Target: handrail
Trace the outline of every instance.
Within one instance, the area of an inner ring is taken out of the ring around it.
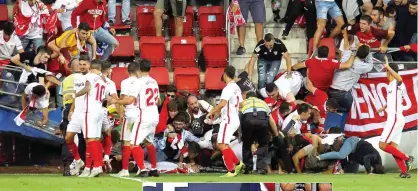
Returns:
[[[0,81],[11,83],[17,84],[28,85],[27,83],[21,83],[17,81],[6,80],[4,79],[0,79]]]
[[[9,95],[21,97],[21,94],[17,94],[13,93],[0,90],[0,93]]]
[[[226,10],[225,13],[225,25],[226,29],[225,30],[227,38],[228,44],[228,66],[230,62],[231,64],[231,39],[230,28],[229,15],[228,13],[230,8],[229,5],[229,0],[224,0],[224,9]]]

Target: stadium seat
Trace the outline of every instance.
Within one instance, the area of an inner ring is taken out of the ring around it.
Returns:
[[[124,25],[122,21],[122,7],[121,5],[117,5],[116,7],[116,11],[115,22],[113,28],[116,30],[129,30],[133,27],[130,25]],[[131,15],[128,16],[129,20],[131,20]]]
[[[134,49],[134,40],[132,36],[116,36],[115,38],[119,43],[119,47],[116,48],[112,54],[112,57],[129,57],[133,60],[135,56]]]
[[[188,6],[186,10],[186,11],[183,24],[183,36],[194,36],[193,34],[194,16],[194,12],[192,7],[190,6]],[[175,24],[174,17],[171,17],[168,22],[168,28],[170,36],[175,36]]]
[[[169,85],[169,76],[168,69],[165,67],[152,67],[149,74],[150,74],[150,76],[156,80],[159,86],[165,86]]]
[[[183,67],[196,67],[197,51],[197,45],[196,38],[194,37],[173,37],[172,36],[170,49],[171,53],[171,66],[172,68]]]
[[[139,37],[146,36],[154,36],[156,35],[156,31],[155,29],[153,13],[154,9],[154,6],[138,6],[136,9],[136,19],[138,31],[138,35]]]
[[[226,85],[222,80],[221,82],[221,78],[224,72],[224,68],[207,68],[205,74],[205,89],[208,90],[222,90]]]
[[[200,74],[199,69],[195,67],[190,67],[192,68],[176,68],[174,71],[174,83],[178,90],[184,90],[190,92],[194,94],[199,95],[200,85]]]
[[[223,8],[220,6],[200,6],[198,10],[198,14],[200,31],[200,35],[201,37],[212,36],[225,36],[225,17]]]
[[[5,4],[0,4],[0,12],[3,14],[0,14],[0,30],[3,30],[3,27],[4,23],[8,21],[8,12],[7,5]]]
[[[129,77],[129,76],[128,72],[127,67],[114,67],[113,69],[112,67],[111,79],[116,85],[116,89],[119,90],[121,89],[121,82],[125,79]]]
[[[226,37],[204,37],[202,41],[202,50],[205,60],[206,66],[207,68],[212,67],[224,67],[228,66],[228,56],[229,58],[228,49],[228,41]]]
[[[141,38],[140,37],[139,45],[140,43],[139,49],[140,47],[140,58],[149,60],[150,61],[152,66],[155,67],[165,67],[165,63],[166,51],[165,41],[164,37],[155,37],[157,36],[151,37],[145,36]]]
[[[321,38],[318,47],[323,45],[328,47],[329,48],[329,52],[328,57],[330,59],[335,59],[336,57],[336,51],[335,42],[333,38]],[[311,56],[314,50],[313,49],[313,39],[312,37],[309,41],[309,51],[308,53],[309,57]]]

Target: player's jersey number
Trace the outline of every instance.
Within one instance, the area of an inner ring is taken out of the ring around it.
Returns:
[[[102,102],[103,102],[103,97],[105,93],[105,85],[101,85],[100,83],[96,83],[95,87],[96,89],[96,100]]]
[[[147,88],[146,91],[146,105],[148,106],[152,106],[157,105],[158,101],[159,92],[158,88],[153,88],[155,89],[149,88]]]

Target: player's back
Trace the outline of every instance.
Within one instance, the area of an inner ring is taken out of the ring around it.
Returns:
[[[221,116],[223,120],[229,120],[227,121],[235,120],[239,120],[238,116],[239,112],[239,103],[243,101],[241,91],[238,85],[234,82],[229,82],[226,86],[222,91],[221,99],[225,100],[227,101],[227,105],[222,108],[221,112],[222,116]]]
[[[105,77],[106,81],[105,96],[109,96],[115,94],[117,94],[116,85],[112,80],[107,77]]]
[[[85,86],[86,82],[86,78],[87,74],[83,75],[84,74],[73,74],[74,76],[74,89],[76,93],[80,92]],[[74,105],[75,103],[75,107],[74,112],[78,113],[82,113],[86,112],[86,94],[75,98]]]
[[[134,88],[134,84],[135,82],[138,78],[134,76],[131,76],[121,82],[121,90],[120,95],[123,96],[121,95],[129,96],[129,94],[130,90]],[[137,99],[135,99],[134,103],[127,105],[125,105],[125,116],[130,117],[137,117],[139,113],[139,111]]]
[[[138,106],[140,110],[140,114],[142,118],[141,120],[148,121],[158,121],[159,117],[158,106],[159,90],[158,83],[152,78],[148,76],[145,76],[138,78],[135,82],[134,88],[138,90],[139,90],[137,95]]]
[[[388,116],[388,118],[393,117],[395,117],[395,114],[403,116],[403,106],[402,104],[403,100],[403,96],[405,88],[404,84],[403,83],[399,85],[397,81],[395,80],[394,80],[390,82],[389,85],[387,92],[387,109],[386,109]]]
[[[87,80],[90,84],[90,89],[88,93],[86,94],[87,100],[86,98],[86,103],[87,109],[86,107],[86,112],[97,112],[102,110],[102,105],[105,98],[105,93],[107,84],[106,83],[102,78],[102,77],[96,74],[92,73],[88,73],[86,76],[86,82]]]

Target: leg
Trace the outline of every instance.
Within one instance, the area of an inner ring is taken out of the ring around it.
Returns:
[[[108,21],[110,21],[114,24],[115,23],[116,9],[116,0],[109,0],[108,3]]]
[[[331,38],[334,38],[341,33],[341,28],[344,24],[344,20],[343,15],[340,9],[336,3],[335,2],[331,2],[333,3],[332,7],[330,7],[329,11],[328,11],[331,17],[335,20],[336,24],[336,26],[332,31],[330,35]]]
[[[233,133],[237,130],[238,126],[234,126],[230,124],[229,125],[226,121],[222,121],[220,127],[217,139],[217,145],[219,149],[222,152],[224,161],[227,168],[228,172],[227,176],[234,176],[236,175],[234,161],[236,165],[240,163],[239,160],[237,162],[237,158],[232,150],[229,146]]]
[[[261,120],[259,125],[255,127],[257,129],[255,133],[257,137],[257,141],[259,145],[256,153],[257,155],[257,164],[256,166],[258,171],[262,174],[266,173],[268,154],[268,145],[269,129],[269,125],[265,120]]]
[[[264,3],[264,0],[255,0],[253,1],[252,1],[249,7],[253,20],[253,21],[255,24],[255,30],[257,41],[258,42],[263,39],[263,34],[264,30],[263,26],[266,21],[266,11]]]
[[[135,119],[133,118],[125,118],[123,121],[122,125],[121,136],[121,141],[123,142],[122,153],[122,169],[120,173],[117,175],[122,176],[129,176],[128,168],[129,166],[129,160],[131,153],[130,143],[131,137],[131,132]]]
[[[320,159],[323,160],[328,160],[333,159],[338,160],[346,158],[349,154],[353,152],[359,140],[359,138],[355,137],[351,137],[347,139],[346,139],[343,144],[341,148],[338,152],[330,152],[323,154],[320,155]]]
[[[283,32],[283,36],[287,36],[289,33],[295,21],[298,16],[303,14],[303,6],[300,0],[292,0],[294,1],[289,1],[289,4],[293,4],[291,5],[291,9],[289,15],[285,18],[287,18],[286,26]],[[287,11],[286,14],[288,14]],[[291,2],[293,3],[290,3]]]
[[[129,21],[130,7],[130,0],[122,0],[122,21],[124,22]]]
[[[312,38],[313,38],[314,35],[316,30],[316,17],[317,19],[316,12],[316,8],[314,2],[313,4],[313,0],[309,0],[304,2],[307,9],[305,12],[306,24],[306,31],[308,39],[308,40]]]
[[[251,147],[254,141],[252,138],[253,132],[254,129],[250,119],[248,120],[244,120],[244,123],[242,123],[242,135],[241,139],[243,143],[242,148],[242,153],[243,161],[246,166],[246,172],[248,171],[252,171],[253,167],[253,160],[252,162],[253,157],[251,149]]]
[[[258,59],[257,63],[258,79],[258,88],[260,89],[265,87],[267,83],[267,65],[270,64],[268,61],[262,59]]]
[[[113,35],[112,36],[109,32],[102,28],[99,28],[94,34],[95,39],[100,42],[104,42],[108,44],[108,46],[100,59],[103,60],[107,60],[111,54],[112,54],[115,47],[119,46],[119,44],[118,42]]]
[[[317,20],[317,27],[316,31],[314,35],[313,45],[313,49],[315,50],[319,44],[320,38],[326,25],[327,21],[327,15],[330,5],[330,3],[329,2],[325,2],[319,1],[315,3],[316,8]],[[334,3],[333,1],[332,3]]]
[[[25,51],[27,51],[28,47],[29,43],[30,45],[30,40],[24,37],[22,38],[20,38],[22,46]]]
[[[175,34],[179,37],[183,35],[183,23],[187,4],[186,0],[170,0],[171,4],[174,18],[175,18],[175,26],[176,30]]]
[[[266,74],[266,84],[273,82],[275,77],[278,73],[280,68],[281,62],[281,60],[277,60],[275,61],[271,61],[269,65],[269,67],[267,71],[269,71]]]
[[[154,19],[154,23],[156,31],[156,36],[162,36],[162,17],[165,9],[164,6],[164,1],[166,0],[157,0],[157,2],[153,13]]]
[[[175,17],[175,25],[176,31],[175,29],[175,34],[177,37],[181,37],[183,34],[183,17]]]
[[[245,41],[246,25],[242,25],[238,27],[239,46],[239,47],[237,51],[237,55],[241,55],[245,53],[246,52],[245,49],[244,43]],[[240,7],[241,13],[245,21],[247,21],[248,17],[249,10],[250,4],[249,0],[240,0],[242,1],[238,1]]]

